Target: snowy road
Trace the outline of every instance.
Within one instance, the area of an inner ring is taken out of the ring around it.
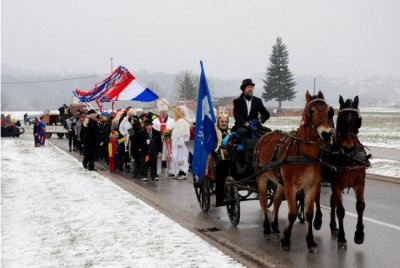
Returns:
[[[2,267],[241,267],[239,263],[140,200],[120,188],[99,173],[84,170],[78,161],[60,149],[50,144],[43,148],[34,148],[31,140],[2,138],[1,143],[1,217]]]

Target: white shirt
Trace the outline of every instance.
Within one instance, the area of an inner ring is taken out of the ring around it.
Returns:
[[[245,98],[247,109],[247,115],[249,115],[251,108],[252,98],[249,100],[248,100]]]

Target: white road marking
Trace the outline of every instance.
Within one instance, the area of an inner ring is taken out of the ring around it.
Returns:
[[[400,227],[395,225],[390,224],[380,221],[372,219],[367,217],[363,217],[363,220],[366,221],[381,225],[387,227],[395,229],[400,231]],[[349,212],[345,212],[345,214],[353,217],[356,218],[358,217],[358,215],[354,213]],[[322,205],[320,206],[326,209],[330,210],[330,207],[328,206]]]

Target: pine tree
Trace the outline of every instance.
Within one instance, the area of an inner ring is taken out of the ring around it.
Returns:
[[[187,70],[181,72],[176,76],[175,81],[177,87],[178,95],[178,99],[181,100],[197,100],[198,86],[198,78],[191,72]]]
[[[264,91],[262,97],[266,102],[273,99],[279,103],[279,110],[281,109],[281,105],[282,101],[290,101],[294,99],[296,95],[294,88],[296,84],[293,78],[293,76],[288,67],[289,59],[289,55],[285,44],[282,43],[281,37],[278,37],[276,43],[273,47],[273,51],[270,57],[270,64],[266,72],[266,78],[267,79],[263,80],[264,84]]]

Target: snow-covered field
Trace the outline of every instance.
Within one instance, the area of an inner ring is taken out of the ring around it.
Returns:
[[[122,189],[97,172],[90,172],[83,169],[80,162],[65,152],[49,143],[43,148],[34,148],[31,139],[2,138],[1,146],[1,267],[179,267],[242,267],[239,263],[179,225],[156,210]],[[58,171],[49,173],[49,169]]]

